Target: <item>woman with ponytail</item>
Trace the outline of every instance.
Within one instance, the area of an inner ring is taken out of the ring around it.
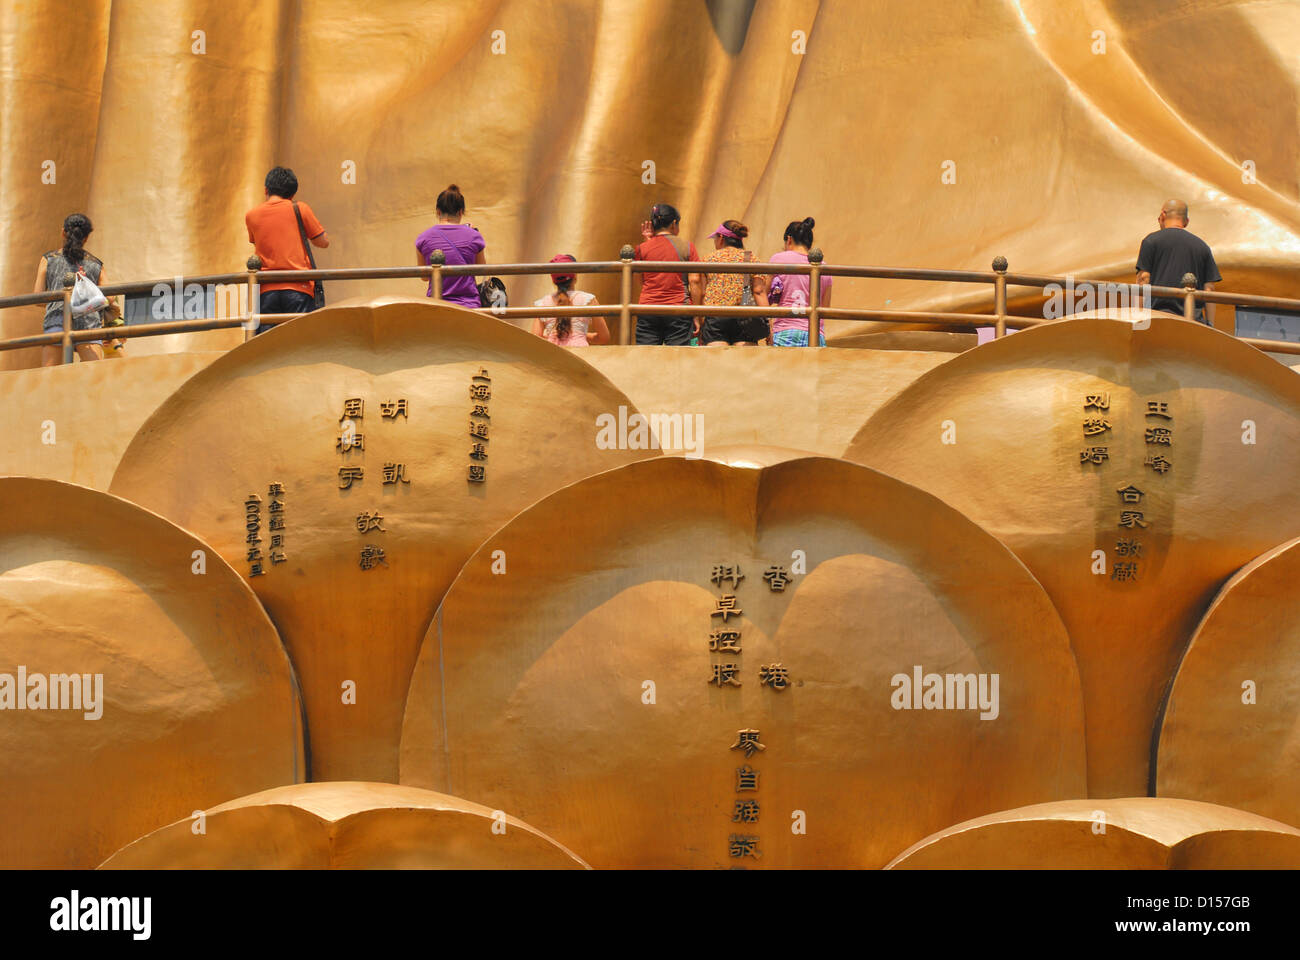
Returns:
[[[62,231],[63,243],[61,248],[45,253],[39,263],[34,292],[40,293],[64,290],[64,274],[84,273],[92,283],[102,286],[106,278],[102,262],[85,249],[85,243],[93,228],[90,219],[83,214],[73,213],[64,220]],[[49,333],[61,332],[63,328],[63,309],[61,299],[46,305],[42,331]],[[75,347],[77,354],[83,362],[104,359],[100,341],[79,341]],[[73,330],[95,329],[103,326],[101,312],[97,311],[71,318]],[[45,345],[42,349],[42,366],[59,365],[62,361],[62,348],[58,345]]]
[[[560,346],[583,347],[593,344],[605,344],[610,342],[610,335],[604,317],[560,317],[556,318],[538,318],[533,321],[532,333]],[[556,307],[597,305],[597,301],[593,294],[575,289],[576,274],[552,274],[551,278],[556,287],[556,292],[534,301],[536,306]],[[572,255],[562,254],[552,258],[551,263],[577,262]]]
[[[420,234],[414,242],[418,252],[417,265],[429,266],[431,254],[436,250],[443,250],[446,265],[485,264],[485,239],[472,224],[461,223],[466,208],[465,199],[457,185],[453,184],[438,195],[436,202],[437,223]],[[443,300],[472,309],[480,306],[480,297],[474,276],[443,276],[440,293]],[[431,282],[426,293],[430,298],[434,295]]]
[[[810,282],[808,274],[788,274],[772,278],[770,289],[774,298],[779,290],[779,299],[775,305],[792,308],[802,308],[806,316],[775,317],[771,321],[772,344],[776,346],[808,346],[806,310],[809,304]],[[787,226],[784,236],[785,249],[769,258],[772,263],[808,263],[808,254],[813,242],[814,219],[810,217],[800,221],[792,222]],[[828,308],[831,304],[832,277],[821,276],[819,306]],[[824,324],[819,317],[819,345],[825,345]]]

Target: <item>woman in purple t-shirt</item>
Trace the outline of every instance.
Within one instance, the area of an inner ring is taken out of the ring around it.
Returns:
[[[810,277],[805,274],[787,274],[772,278],[769,301],[782,307],[802,308],[803,316],[773,318],[771,322],[771,343],[775,346],[808,346],[808,327],[807,312],[810,290]],[[770,263],[807,263],[809,250],[813,243],[814,218],[789,223],[784,234],[785,250],[772,256]],[[819,306],[827,307],[831,305],[832,277],[821,276]],[[819,344],[825,346],[824,323],[819,317]]]
[[[465,200],[458,187],[453,184],[439,194],[436,204],[438,223],[421,233],[415,243],[419,256],[416,264],[428,267],[433,250],[443,250],[446,265],[485,264],[485,242],[480,232],[471,225],[460,223],[465,209]],[[471,276],[443,276],[441,287],[442,300],[470,308],[480,307],[480,300],[475,278]],[[427,296],[434,296],[431,282],[427,291]]]

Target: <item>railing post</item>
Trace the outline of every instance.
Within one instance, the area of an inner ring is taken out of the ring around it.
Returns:
[[[809,293],[808,346],[815,347],[819,345],[820,335],[819,311],[820,305],[820,271],[823,258],[823,254],[820,248],[814,248],[809,251],[808,258],[811,268],[809,276]]]
[[[1196,289],[1197,279],[1195,274],[1188,272],[1183,275],[1182,282],[1185,291],[1184,296],[1184,319],[1195,322],[1195,315],[1196,303],[1194,294]]]
[[[995,301],[994,305],[995,323],[994,339],[1004,338],[1006,334],[1007,304],[1006,291],[1006,274],[1008,267],[1008,260],[1002,256],[996,256],[992,262],[992,268],[995,272],[994,285]]]
[[[244,341],[247,342],[252,339],[260,325],[260,293],[257,275],[263,264],[259,256],[253,253],[246,261],[246,267],[248,271],[248,315],[244,330]]]
[[[441,269],[445,262],[445,253],[440,249],[435,249],[430,256],[430,280],[433,299],[438,302],[442,301],[441,286]]]
[[[71,338],[72,324],[71,298],[75,281],[75,275],[69,272],[64,275],[62,308],[63,330],[62,343],[63,363],[72,363],[74,352],[73,342]]]
[[[629,244],[624,244],[620,251],[621,270],[620,283],[620,323],[619,344],[628,346],[632,341],[632,325],[630,305],[632,289],[632,264],[635,253],[635,249]]]

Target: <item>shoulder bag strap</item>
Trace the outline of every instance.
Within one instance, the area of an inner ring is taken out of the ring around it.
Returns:
[[[297,222],[300,236],[303,247],[307,255],[311,269],[315,269],[316,266],[308,238],[306,234],[303,219],[300,212],[298,202],[294,201],[292,204]]]

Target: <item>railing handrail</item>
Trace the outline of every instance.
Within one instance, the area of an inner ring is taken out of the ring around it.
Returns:
[[[998,338],[1009,328],[1022,329],[1048,321],[1008,313],[1007,287],[1095,289],[1105,287],[1151,298],[1182,299],[1185,317],[1192,318],[1197,303],[1234,305],[1300,312],[1300,299],[1147,285],[1098,278],[1007,273],[1006,259],[995,258],[992,272],[922,268],[881,267],[822,263],[821,250],[812,250],[807,263],[775,263],[768,261],[640,261],[631,259],[631,246],[626,246],[619,260],[531,263],[402,266],[290,270],[259,270],[260,260],[250,257],[247,272],[173,277],[106,285],[100,288],[107,297],[157,291],[159,286],[183,295],[185,287],[280,283],[298,281],[351,281],[371,279],[416,279],[432,283],[444,276],[525,276],[553,274],[558,268],[573,274],[620,274],[623,279],[619,303],[581,307],[539,307],[477,308],[501,317],[620,317],[625,339],[632,314],[666,316],[807,317],[811,334],[814,320],[839,319],[938,324],[957,327],[994,326]],[[821,306],[820,283],[810,290],[810,303],[804,307],[720,307],[700,305],[631,304],[631,276],[640,273],[798,275],[961,283],[992,283],[995,291],[993,314],[914,310],[880,310]],[[0,298],[0,309],[64,301],[64,331],[0,340],[0,351],[62,343],[68,360],[75,343],[88,340],[117,339],[244,326],[255,320],[273,325],[299,315],[262,315],[250,306],[250,316],[173,320],[76,331],[70,328],[68,277],[64,289]],[[1300,344],[1247,338],[1247,343],[1275,352],[1300,353]],[[1189,273],[1183,282],[1195,281]]]

